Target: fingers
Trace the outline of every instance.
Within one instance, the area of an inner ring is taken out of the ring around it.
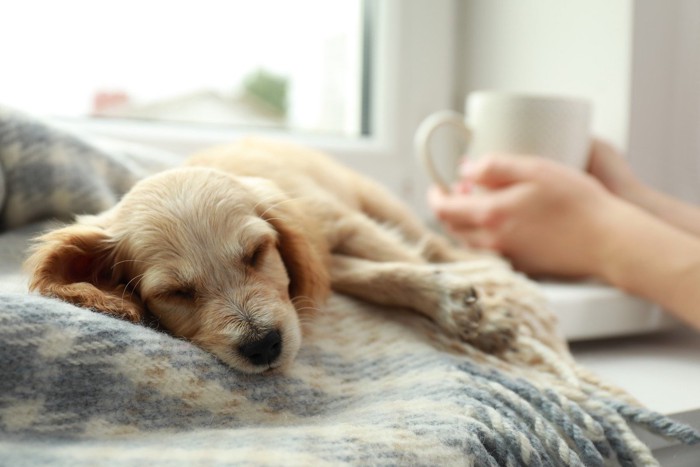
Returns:
[[[461,170],[463,178],[451,193],[447,193],[435,187],[428,192],[429,204],[438,219],[452,236],[473,247],[498,251],[507,244],[506,236],[519,208],[532,197],[532,181],[549,176],[553,169],[559,169],[548,165],[556,163],[532,156],[491,155],[462,165]]]
[[[508,216],[507,206],[503,205],[502,201],[508,202],[509,194],[504,192],[473,193],[465,196],[445,193],[437,187],[433,187],[429,192],[429,203],[433,211],[448,234],[460,242],[473,248],[495,251],[501,251],[501,226]]]
[[[478,193],[473,193],[465,196],[461,195],[447,194],[437,187],[433,187],[429,190],[428,197],[428,201],[431,208],[439,220],[455,228],[465,228],[487,224],[490,220],[491,202],[482,195]]]

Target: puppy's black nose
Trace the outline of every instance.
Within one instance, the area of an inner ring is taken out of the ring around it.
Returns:
[[[254,365],[268,365],[272,363],[277,359],[281,352],[282,346],[281,337],[279,332],[275,330],[266,334],[262,339],[239,346],[239,352]]]

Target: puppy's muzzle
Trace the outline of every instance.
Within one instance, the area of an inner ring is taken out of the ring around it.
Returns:
[[[239,351],[246,359],[256,366],[271,365],[280,355],[282,347],[281,335],[276,329],[267,333],[262,339],[250,342],[240,346]]]

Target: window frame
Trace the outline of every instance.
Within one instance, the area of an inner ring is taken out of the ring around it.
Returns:
[[[366,0],[366,5],[376,17],[372,37],[370,105],[371,134],[357,137],[344,137],[289,131],[233,127],[229,128],[122,120],[53,118],[54,122],[70,130],[150,145],[182,154],[189,154],[207,146],[223,144],[249,134],[256,134],[275,139],[290,140],[326,151],[351,167],[379,181],[402,198],[420,209],[427,180],[413,158],[413,133],[422,119],[435,110],[452,107],[453,101],[453,82],[455,74],[454,49],[457,5],[455,0]]]
[[[464,13],[460,0],[366,0],[377,16],[371,64],[372,70],[370,95],[372,134],[353,138],[268,130],[208,128],[123,121],[53,119],[59,124],[74,130],[156,146],[182,154],[187,154],[209,145],[222,144],[251,133],[273,138],[290,140],[326,151],[344,163],[378,180],[410,204],[424,217],[430,217],[423,197],[429,182],[421,167],[414,162],[413,133],[422,119],[434,111],[447,108],[460,108],[464,90],[458,81],[465,78],[459,67],[462,59],[458,17]],[[697,150],[700,146],[695,116],[700,115],[700,89],[695,78],[700,76],[700,58],[692,41],[700,27],[700,21],[695,14],[699,7],[690,0],[679,5],[644,3],[634,5],[633,12],[632,69],[629,78],[630,107],[625,115],[630,131],[622,145],[627,150],[634,169],[647,181],[673,194],[694,202],[700,202],[700,161]],[[696,127],[659,125],[660,114],[692,123]],[[670,169],[668,163],[684,167],[683,173]],[[666,61],[673,71],[667,72]],[[657,47],[649,47],[650,40]]]

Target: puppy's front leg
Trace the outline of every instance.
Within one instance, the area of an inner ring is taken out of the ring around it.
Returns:
[[[478,290],[465,272],[448,265],[424,264],[397,262],[377,262],[335,254],[332,259],[331,279],[333,289],[377,304],[410,308],[427,316],[449,333],[488,351],[500,351],[510,346],[515,336],[517,325],[510,312],[500,307],[491,307],[479,298]]]

